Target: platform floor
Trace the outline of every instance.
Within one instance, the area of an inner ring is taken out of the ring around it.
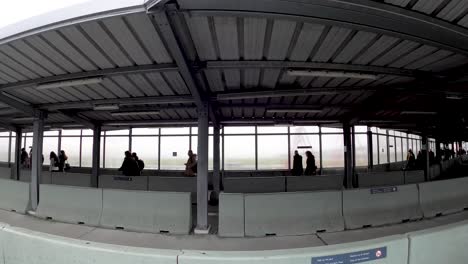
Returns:
[[[359,241],[425,229],[457,222],[468,219],[468,212],[464,212],[432,219],[395,225],[331,233],[321,233],[316,235],[251,238],[222,238],[215,235],[198,236],[192,235],[168,235],[145,233],[141,233],[84,226],[44,220],[31,216],[0,210],[0,222],[6,223],[10,225],[44,233],[95,242],[137,247],[165,249],[180,249],[232,251],[243,251],[266,250],[284,249],[313,247]]]

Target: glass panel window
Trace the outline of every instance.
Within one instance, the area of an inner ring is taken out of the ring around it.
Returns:
[[[145,169],[158,169],[158,136],[150,137],[132,137],[132,152],[136,152],[139,159],[143,160],[145,164]]]
[[[355,149],[356,161],[356,166],[368,166],[368,152],[367,135],[360,134],[356,134],[358,135],[355,135],[355,145],[356,151]]]
[[[161,128],[161,134],[164,135],[189,135],[190,132],[189,127],[181,127],[179,128]]]
[[[355,129],[355,133],[363,133],[367,132],[368,129],[367,126],[355,126],[354,129]]]
[[[191,127],[192,131],[191,130],[192,135],[194,135],[198,134],[198,127]],[[210,135],[214,134],[214,130],[213,127],[210,126],[209,129],[209,131],[208,131]],[[221,134],[221,129],[220,132]]]
[[[404,156],[404,154],[402,150],[401,139],[402,138],[397,137],[396,139],[395,150],[396,148],[397,157],[397,161],[402,161]]]
[[[10,141],[9,137],[0,137],[0,161],[4,162],[8,162],[9,156],[9,145]]]
[[[290,128],[290,133],[318,133],[319,131],[319,127],[317,126],[293,126],[291,127]]]
[[[323,168],[336,167],[344,167],[344,144],[342,135],[323,135],[322,138],[323,142],[322,143],[323,151],[322,149],[323,161]]]
[[[44,132],[44,136],[57,136],[59,135],[59,131],[55,131],[57,130],[53,131],[46,131]]]
[[[343,133],[343,129],[341,128],[324,127],[323,127],[321,129],[322,134],[323,133]]]
[[[291,158],[291,169],[293,166],[293,159],[294,153],[296,149],[303,158],[303,168],[306,168],[306,159],[305,151],[311,151],[315,158],[317,168],[320,168],[320,148],[319,135],[291,135],[290,141],[291,143],[291,148],[290,152]]]
[[[159,135],[159,128],[133,128],[132,131],[132,135]]]
[[[392,163],[390,162],[395,162],[396,160],[395,154],[396,155],[395,138],[391,136],[389,138],[389,142],[388,142],[390,154],[389,157],[390,155],[390,161],[388,162]]]
[[[184,137],[180,136],[174,137],[166,136],[161,138],[161,162],[160,160],[161,166],[161,170],[185,170],[185,164],[188,159],[187,153],[189,149],[189,137],[187,136]]]
[[[224,134],[254,134],[255,132],[255,127],[251,126],[236,127],[232,127],[226,126],[228,127],[224,127]]]
[[[81,130],[62,130],[62,136],[80,136],[81,134]]]
[[[208,164],[208,169],[211,170],[213,169],[213,156],[214,158],[213,151],[213,136],[209,136],[209,144],[208,159],[209,157]],[[196,136],[192,136],[191,143],[192,144],[191,149],[192,149],[194,153],[198,153],[198,137]],[[222,152],[222,137],[220,137],[220,156]],[[221,161],[221,156],[220,158],[220,163]]]
[[[124,153],[129,150],[129,144],[128,137],[106,137],[105,158],[105,167],[108,168],[120,168],[125,157]]]
[[[387,154],[387,137],[385,136],[379,135],[379,152],[380,164],[384,164],[388,163]]]
[[[44,137],[43,140],[43,154],[45,159],[44,164],[49,166],[50,154],[52,151],[56,153],[58,156],[58,137]]]
[[[262,170],[288,169],[288,139],[287,135],[272,135],[270,136],[258,136],[258,169]]]
[[[263,126],[258,126],[257,129],[257,133],[262,134],[287,134],[288,130],[288,128],[286,127],[281,127]]]
[[[67,156],[68,156],[68,160],[69,164],[73,167],[78,167],[79,165],[80,151],[80,137],[62,137],[61,150],[64,150]]]
[[[82,140],[82,155],[81,166],[84,167],[92,167],[93,144],[93,138],[91,137],[83,137]],[[101,162],[101,166],[103,165]],[[101,151],[102,153],[102,148]],[[102,160],[102,155],[101,158]]]
[[[85,136],[93,136],[94,133],[93,130],[89,129],[86,129],[82,130],[82,135]]]
[[[255,136],[225,136],[225,145],[224,160],[225,170],[255,170]]]
[[[10,155],[11,159],[11,162],[15,162],[15,154],[16,140],[16,136],[12,136],[11,141],[11,151]]]
[[[106,134],[107,136],[112,135],[129,135],[129,129],[126,129],[122,130],[118,130],[106,131]]]
[[[374,134],[372,135],[372,139],[373,145],[372,143],[373,151],[373,165],[378,165],[379,163],[379,159],[378,161],[379,155],[378,141],[377,143],[378,138],[376,134]]]
[[[380,134],[385,134],[386,136],[387,130],[379,128],[377,128],[377,133]]]

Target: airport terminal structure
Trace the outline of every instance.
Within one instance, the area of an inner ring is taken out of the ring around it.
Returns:
[[[468,263],[468,109],[468,0],[98,0],[47,13],[0,29],[0,264],[114,263],[119,264],[167,263],[171,264],[226,263],[323,264],[378,263],[403,264]]]

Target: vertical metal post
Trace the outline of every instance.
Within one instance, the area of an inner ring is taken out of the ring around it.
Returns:
[[[368,168],[371,169],[373,168],[373,145],[372,136],[372,132],[369,127],[367,133],[367,134],[368,158]]]
[[[161,128],[158,128],[158,170],[161,170]]]
[[[203,107],[198,108],[198,153],[197,176],[197,225],[195,231],[196,234],[206,234],[209,232],[208,217],[208,159],[209,137],[209,133],[208,106],[206,105]]]
[[[429,143],[428,138],[427,136],[423,136],[422,139],[422,150],[425,156],[424,173],[425,177],[425,181],[429,181],[430,164],[429,157]]]
[[[357,185],[355,183],[355,179],[356,159],[356,143],[355,130],[355,126],[351,126],[351,130],[352,146],[352,185],[353,187]]]
[[[128,143],[129,147],[129,150],[132,154],[133,150],[132,145],[132,128],[129,128],[129,145]]]
[[[59,130],[58,141],[58,148],[56,153],[57,153],[58,156],[60,152],[60,151],[62,148],[62,130]],[[81,148],[81,141],[80,143],[80,150]]]
[[[91,186],[94,187],[98,188],[99,184],[99,177],[100,163],[101,133],[101,126],[96,124],[93,130],[93,148],[92,165]]]
[[[35,120],[33,126],[33,137],[32,158],[31,179],[30,188],[30,192],[31,206],[33,210],[36,210],[39,202],[39,186],[41,181],[42,163],[43,134],[44,130],[44,118],[40,118]]]
[[[391,163],[390,154],[390,141],[389,132],[387,129],[386,133],[386,137],[387,141],[386,139],[387,144],[386,148],[387,152],[387,162],[388,164]]]
[[[322,174],[323,168],[323,159],[322,155],[323,151],[322,144],[322,135],[321,128],[319,125],[319,148],[320,164],[320,174]]]
[[[257,126],[255,126],[255,170],[258,170],[258,133]]]
[[[291,157],[292,153],[291,148],[291,141],[290,137],[291,137],[290,131],[290,127],[287,127],[288,139],[288,169],[290,172],[291,168]]]
[[[8,143],[8,164],[10,168],[11,166],[11,161],[12,163],[11,157],[12,147],[12,143],[11,138],[12,140],[12,131],[9,132]]]
[[[352,188],[353,177],[352,172],[353,170],[352,165],[353,163],[352,158],[352,143],[351,128],[349,124],[344,122],[343,126],[344,148],[345,170],[345,187],[348,188]]]
[[[21,166],[22,166],[21,162],[22,136],[22,129],[20,128],[16,128],[15,148],[15,165],[12,171],[12,179],[20,180]]]
[[[213,131],[213,180],[214,190],[217,196],[220,192],[220,141],[220,130],[219,126],[214,126]]]

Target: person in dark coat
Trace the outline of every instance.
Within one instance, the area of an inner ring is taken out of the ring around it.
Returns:
[[[299,176],[303,175],[304,170],[303,169],[303,159],[301,155],[300,156],[298,152],[296,149],[293,159],[293,164],[292,175],[295,176]]]
[[[306,152],[307,159],[306,164],[306,168],[304,174],[305,175],[316,175],[317,165],[316,167],[315,159],[314,155],[309,151]]]
[[[125,157],[121,167],[120,166],[119,171],[122,171],[124,176],[136,176],[140,175],[140,169],[139,169],[137,161],[134,159],[129,151],[126,151],[125,153]]]
[[[143,160],[139,159],[139,158],[136,152],[132,153],[132,156],[137,163],[139,167],[140,173],[139,175],[142,175],[142,172],[145,166],[145,164]]]

